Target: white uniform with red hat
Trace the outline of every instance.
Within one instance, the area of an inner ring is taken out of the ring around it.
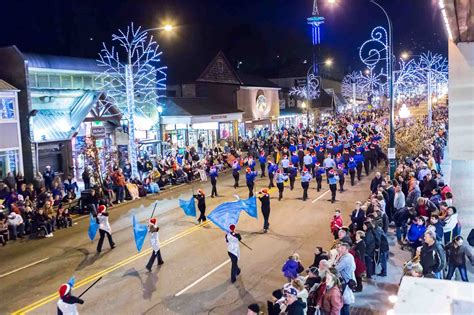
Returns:
[[[151,218],[149,221],[150,224],[154,226],[153,232],[150,232],[150,240],[151,246],[154,252],[156,252],[160,250],[160,246],[159,233],[157,230],[157,223],[156,218]]]
[[[71,298],[70,294],[72,289],[71,285],[69,284],[62,284],[59,289],[59,292],[60,298],[57,303],[58,313],[58,314],[65,315],[77,315],[79,314],[77,308],[76,303],[83,303],[83,301],[77,298],[73,297]]]
[[[227,243],[228,247],[228,252],[232,253],[234,255],[239,259],[240,257],[240,252],[239,239],[233,234],[235,234],[233,229],[231,229],[231,233],[230,231],[226,236]],[[235,230],[235,225],[234,228]]]
[[[111,234],[111,227],[110,225],[108,216],[104,215],[103,213],[104,213],[106,209],[105,206],[102,205],[98,207],[98,213],[97,218],[99,225],[99,229],[103,230]]]

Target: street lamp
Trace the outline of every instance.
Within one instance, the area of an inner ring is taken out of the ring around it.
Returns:
[[[409,54],[408,52],[402,52],[401,57],[401,59],[406,60],[408,59],[410,55]]]
[[[389,126],[390,130],[389,149],[390,154],[388,155],[390,168],[390,178],[394,179],[393,178],[396,167],[395,152],[395,143],[394,120],[394,112],[393,73],[393,25],[391,20],[388,14],[384,8],[378,3],[374,0],[369,1],[382,10],[386,17],[388,25],[389,45],[387,50],[389,59],[387,73],[389,77],[388,84],[389,82],[389,95],[390,99],[389,112]]]
[[[325,62],[324,64],[329,67],[331,67],[333,63],[333,60],[330,58],[328,58]]]

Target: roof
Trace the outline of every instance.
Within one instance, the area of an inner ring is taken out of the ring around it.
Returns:
[[[5,81],[1,79],[0,80],[0,90],[7,91],[19,91],[19,90]]]
[[[444,0],[444,8],[441,8],[443,14],[446,18],[447,25],[444,27],[448,27],[449,31],[450,31],[453,38],[454,42],[474,42],[474,20],[473,18],[474,2],[470,0]]]
[[[103,68],[98,66],[97,61],[93,59],[79,58],[75,57],[61,56],[46,55],[30,53],[24,53],[24,57],[28,62],[29,67],[49,69],[71,70],[76,71],[103,72],[104,70]]]
[[[162,116],[191,116],[210,115],[214,115],[232,113],[237,113],[242,112],[234,106],[230,104],[223,104],[213,99],[205,97],[168,97],[165,101],[163,108]]]
[[[74,133],[78,130],[79,126],[84,120],[94,105],[100,92],[88,92],[80,97],[77,97],[71,110],[38,109],[38,113],[34,117],[32,122],[34,138],[36,142],[49,142],[67,140],[71,138]]]
[[[279,86],[273,82],[265,78],[255,75],[240,73],[239,71],[238,76],[241,81],[243,86],[265,87],[278,88],[279,88]]]

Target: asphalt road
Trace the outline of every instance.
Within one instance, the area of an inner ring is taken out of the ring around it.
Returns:
[[[72,276],[76,276],[76,285],[73,292],[78,295],[101,275],[103,279],[84,296],[85,304],[78,306],[81,314],[210,314],[244,314],[248,304],[258,302],[262,305],[269,299],[272,291],[287,281],[281,274],[281,267],[287,257],[295,252],[299,253],[305,266],[312,263],[314,246],[329,247],[333,240],[329,230],[329,222],[335,208],[342,208],[345,224],[350,222],[348,217],[355,201],[367,198],[371,175],[352,187],[346,177],[346,192],[338,194],[336,203],[330,204],[328,185],[323,182],[323,190],[318,193],[315,188],[316,183],[312,181],[308,201],[302,202],[302,190],[298,179],[292,192],[286,187],[283,201],[278,201],[277,189],[272,189],[270,228],[267,234],[262,233],[263,219],[260,212],[257,220],[241,212],[238,230],[252,250],[241,246],[241,258],[239,262],[242,272],[236,283],[230,283],[230,265],[223,232],[211,223],[198,225],[197,220],[186,216],[178,206],[178,197],[189,198],[192,192],[191,185],[185,185],[170,191],[112,208],[110,217],[116,249],[110,250],[106,240],[101,255],[96,254],[97,238],[93,243],[87,237],[88,217],[81,217],[73,228],[57,231],[52,239],[13,241],[0,250],[0,313],[25,312],[33,314],[52,314],[56,313],[57,288]],[[135,213],[140,222],[146,222],[156,201],[158,202],[155,214],[158,218],[163,259],[166,263],[158,268],[154,266],[151,273],[144,269],[150,254],[148,237],[140,255],[136,250],[133,236],[131,215]],[[235,200],[234,194],[247,199],[248,191],[241,175],[241,188],[234,190],[231,174],[225,174],[218,179],[218,198],[207,198],[207,214],[222,202]],[[202,186],[209,195],[210,182],[192,184],[195,190]],[[256,190],[268,185],[268,178],[257,179]]]

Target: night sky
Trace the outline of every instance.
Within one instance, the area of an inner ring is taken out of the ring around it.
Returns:
[[[310,29],[306,22],[312,11],[312,0],[86,0],[1,0],[0,46],[17,45],[23,52],[28,52],[96,58],[103,41],[110,42],[111,35],[117,28],[124,27],[132,21],[147,28],[157,27],[167,22],[177,26],[175,33],[169,34],[159,31],[153,31],[164,53],[163,61],[168,67],[169,82],[192,82],[219,50],[223,51],[234,65],[242,61],[241,70],[250,73],[259,73],[263,75],[274,75],[278,70],[302,63],[304,59],[310,60]],[[349,71],[363,69],[358,56],[358,47],[369,38],[371,29],[378,25],[386,26],[386,21],[382,12],[367,0],[336,0],[336,5],[330,6],[326,0],[319,0],[320,13],[326,18],[322,35],[321,58],[330,57],[334,59],[333,73],[341,74]],[[394,24],[395,52],[398,56],[406,50],[416,54],[429,50],[447,55],[447,40],[437,0],[379,0],[390,15]]]

